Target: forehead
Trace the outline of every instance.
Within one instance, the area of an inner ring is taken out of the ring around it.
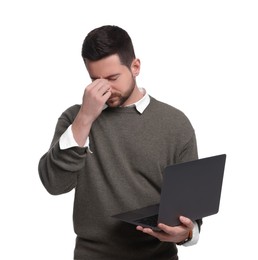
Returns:
[[[126,66],[121,64],[118,54],[117,56],[116,54],[114,55],[109,56],[97,61],[90,61],[86,60],[85,63],[88,71],[91,78],[104,78],[108,77],[113,74],[118,74],[123,72],[123,71],[128,68]]]

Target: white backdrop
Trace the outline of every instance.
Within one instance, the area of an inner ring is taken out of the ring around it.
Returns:
[[[221,153],[228,154],[219,214],[204,219],[200,240],[196,247],[179,247],[180,259],[222,259],[244,259],[251,255],[256,255],[257,237],[257,194],[257,131],[257,96],[255,89],[258,85],[258,30],[257,1],[244,0],[190,1],[145,1],[133,0],[129,1],[101,0],[89,1],[43,0],[0,1],[0,61],[1,151],[0,230],[1,242],[0,259],[53,260],[72,260],[75,237],[72,224],[73,192],[59,196],[50,196],[43,187],[38,176],[37,167],[39,159],[48,149],[58,116],[69,106],[81,102],[83,90],[90,81],[80,55],[82,42],[87,33],[93,28],[106,24],[114,24],[126,28],[133,40],[137,56],[142,61],[142,69],[138,79],[138,85],[147,89],[149,94],[182,110],[190,119],[196,131],[200,158]]]

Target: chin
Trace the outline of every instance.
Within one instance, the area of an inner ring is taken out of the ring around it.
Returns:
[[[115,108],[115,107],[119,107],[121,105],[120,102],[107,102],[106,105],[107,103],[108,107]]]
[[[113,108],[122,106],[124,102],[122,102],[123,100],[117,98],[113,98],[109,100],[105,103],[110,107]]]

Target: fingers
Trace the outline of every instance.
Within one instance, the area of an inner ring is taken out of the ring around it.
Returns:
[[[103,96],[104,95],[109,91],[110,91],[110,83],[109,85],[108,81],[104,80],[105,81],[101,80],[103,81],[98,82],[96,86],[97,91],[99,95]]]
[[[182,224],[183,225],[176,226],[174,227],[163,224],[162,223],[158,224],[158,226],[161,231],[158,232],[154,231],[150,228],[146,228],[139,226],[136,227],[136,229],[144,233],[152,236],[160,240],[160,241],[169,242],[178,242],[183,241],[187,236],[188,238],[189,233],[194,227],[194,225],[192,221],[188,218],[181,216],[180,215],[180,220]]]
[[[137,226],[136,229],[143,232],[144,233],[148,234],[154,237],[158,238],[158,233],[160,232],[156,232],[154,231],[150,228],[145,228],[141,226]]]
[[[109,84],[108,80],[102,79],[98,79],[94,80],[91,84],[87,86],[87,89],[96,89],[94,90],[98,91],[102,88],[105,87],[103,88],[107,87],[105,88],[110,88],[110,84]]]
[[[111,87],[107,80],[101,79],[97,79],[88,86],[87,87],[85,90],[83,99],[83,103],[87,103],[92,105],[92,103],[101,106],[105,103],[110,96],[111,94]]]
[[[98,79],[94,81],[85,89],[85,92],[92,96],[93,97],[102,97],[106,95],[111,94],[110,92],[111,88],[109,82],[106,80],[102,79]]]
[[[166,233],[172,235],[170,236],[175,236],[177,233],[177,229],[174,227],[172,227],[161,223],[157,225],[159,226],[158,227],[163,231]]]
[[[173,242],[173,236],[172,238],[171,234],[165,232],[159,231],[154,231],[150,228],[144,228],[140,226],[136,226],[138,227],[136,229],[143,232],[144,233],[154,237],[160,240],[160,241]],[[163,227],[163,224],[158,224],[159,228]]]
[[[86,117],[92,121],[93,121],[99,116],[103,109],[104,105],[107,101],[111,95],[111,87],[108,81],[104,79],[98,79],[89,84],[85,89],[82,102],[81,111],[83,115],[88,116]]]

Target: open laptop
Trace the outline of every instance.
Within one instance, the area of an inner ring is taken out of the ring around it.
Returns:
[[[204,217],[218,213],[220,201],[225,164],[226,158],[226,154],[222,154],[214,156],[182,163],[171,165],[166,167],[163,174],[163,181],[162,185],[160,203],[131,211],[111,216],[122,221],[133,224],[151,228],[158,231],[157,223],[163,223],[172,226],[180,225],[179,216],[184,216],[194,220],[200,219]]]

